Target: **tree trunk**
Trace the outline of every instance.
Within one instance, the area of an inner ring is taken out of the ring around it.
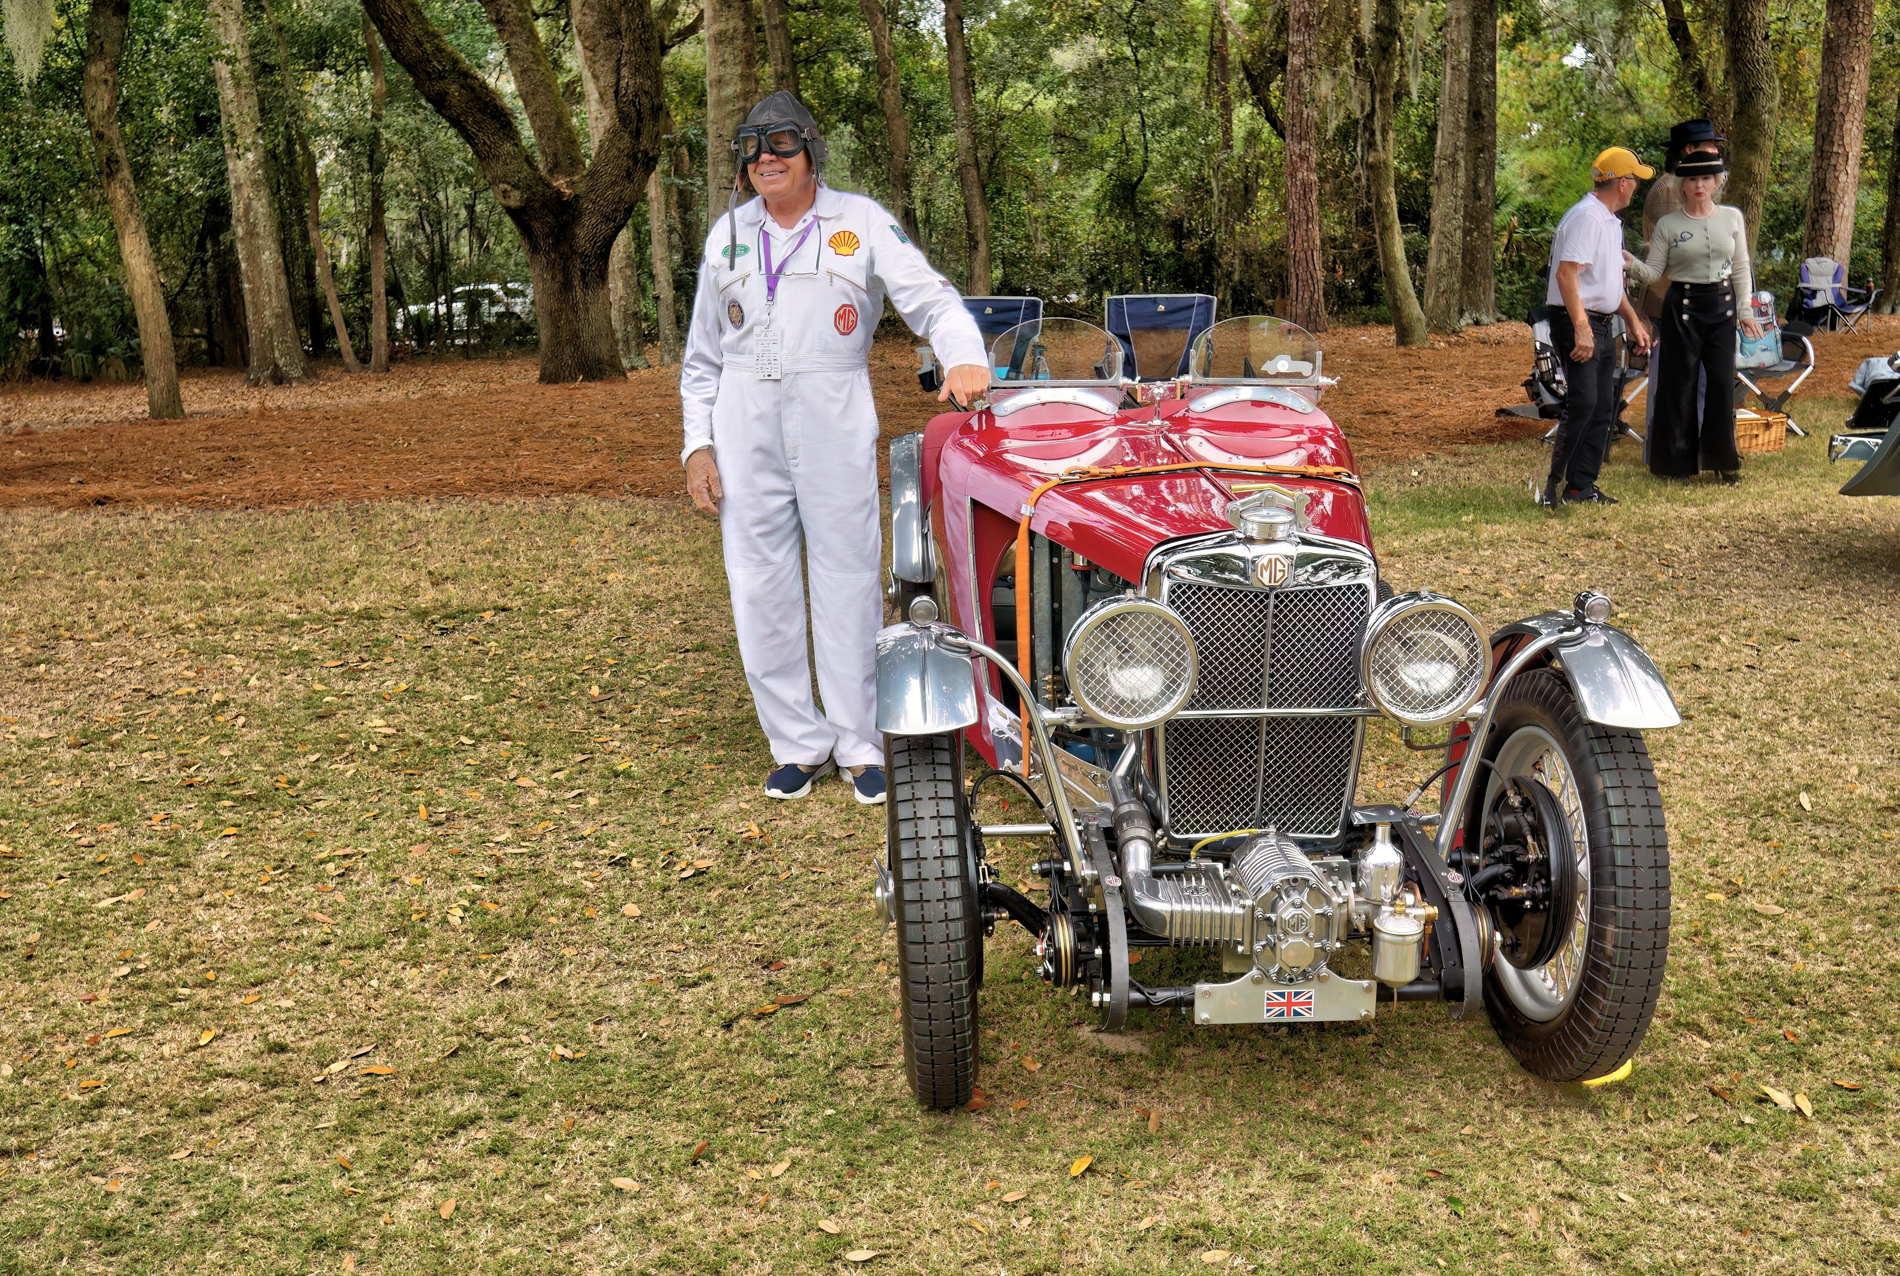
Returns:
[[[1319,200],[1317,123],[1313,95],[1318,36],[1320,0],[1289,0],[1286,108],[1285,178],[1290,320],[1314,333],[1326,331]]]
[[[902,95],[900,74],[883,0],[858,0],[869,31],[877,72],[880,106],[885,119],[887,143],[887,178],[890,189],[891,209],[908,234],[915,236],[916,230],[910,207],[909,151],[910,142]]]
[[[371,333],[370,372],[388,373],[390,365],[390,343],[387,288],[387,238],[385,192],[386,157],[383,149],[382,132],[386,94],[386,85],[381,48],[372,23],[365,14],[363,29],[372,81],[371,124],[369,143],[369,256]]]
[[[630,229],[624,228],[615,238],[609,261],[609,304],[622,366],[628,369],[643,369],[650,366],[646,357],[643,318],[643,298],[640,287],[635,235]],[[576,51],[588,112],[591,150],[597,154],[604,142],[609,110],[584,50],[577,42]]]
[[[1892,130],[1892,147],[1887,167],[1887,188],[1882,240],[1883,293],[1879,305],[1881,312],[1890,314],[1900,310],[1900,103],[1896,103],[1894,126]]]
[[[769,63],[771,65],[775,89],[789,91],[795,95],[799,93],[798,71],[794,45],[789,25],[789,9],[786,0],[763,0],[763,13]]]
[[[964,199],[967,261],[965,289],[969,295],[991,295],[992,286],[990,219],[987,198],[977,160],[975,112],[964,25],[962,0],[944,0],[944,26],[960,180]]]
[[[212,64],[223,118],[222,132],[232,196],[232,214],[245,307],[251,384],[295,382],[307,376],[306,360],[293,309],[277,214],[266,172],[257,91],[240,0],[209,0],[208,10],[216,48]]]
[[[490,83],[470,67],[423,11],[421,0],[363,0],[391,54],[409,73],[419,92],[468,144],[489,188],[520,234],[534,285],[543,384],[624,378],[610,315],[607,275],[612,246],[637,206],[659,149],[665,105],[661,81],[661,42],[646,0],[570,0],[575,35],[595,66],[616,68],[610,94],[602,84],[611,119],[590,165],[581,166],[578,138],[525,0],[482,0],[507,51],[516,89],[535,135],[536,151],[527,148],[510,109]]]
[[[314,151],[302,126],[303,105],[296,91],[291,73],[289,48],[281,27],[269,2],[265,0],[263,8],[278,45],[280,76],[290,117],[293,148],[301,166],[307,206],[307,228],[314,260],[314,269],[321,286],[345,371],[353,374],[362,370],[354,354],[341,307],[333,271],[321,230],[321,189]]]
[[[1730,94],[1729,165],[1728,200],[1743,213],[1752,258],[1769,178],[1779,111],[1780,84],[1774,49],[1770,41],[1768,0],[1727,0],[1728,74]]]
[[[115,228],[139,330],[144,377],[148,396],[149,419],[184,418],[173,340],[160,277],[147,234],[118,120],[118,75],[129,19],[129,0],[92,0],[87,23],[87,50],[82,87],[82,102]]]
[[[1873,44],[1874,0],[1828,0],[1815,112],[1815,133],[1802,257],[1826,256],[1846,265],[1851,254]]]
[[[663,171],[657,166],[648,180],[649,231],[659,344],[662,363],[670,366],[679,362],[681,353],[672,268],[673,251],[668,230],[667,210],[671,202]]]
[[[1423,303],[1425,317],[1432,330],[1455,331],[1460,327],[1465,218],[1467,119],[1471,33],[1469,0],[1448,0],[1443,29],[1443,51],[1434,160],[1430,232]]]
[[[1497,45],[1498,0],[1467,0],[1470,35],[1465,141],[1464,237],[1460,278],[1460,323],[1488,324],[1495,321],[1495,218]]]
[[[1385,291],[1397,345],[1418,347],[1428,345],[1427,325],[1409,274],[1396,194],[1395,147],[1397,86],[1404,69],[1403,29],[1400,0],[1374,0],[1370,36],[1365,45],[1366,110],[1361,122],[1362,150]]]
[[[729,145],[750,109],[759,100],[751,22],[751,9],[748,0],[704,0],[707,92],[707,182],[708,216],[715,218],[724,214],[734,185],[736,159]]]
[[[1706,117],[1715,120],[1721,115],[1721,103],[1699,43],[1689,22],[1682,0],[1662,0],[1667,30],[1683,70],[1688,77],[1697,102]],[[1725,132],[1727,122],[1723,120],[1718,130]]]

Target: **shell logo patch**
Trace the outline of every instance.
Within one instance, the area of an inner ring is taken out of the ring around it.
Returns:
[[[734,329],[742,328],[745,317],[743,309],[740,303],[735,300],[728,303],[727,312],[729,321]]]
[[[854,255],[860,247],[859,237],[853,232],[848,230],[842,230],[833,234],[827,241],[828,247],[839,257],[849,257]]]
[[[846,303],[838,307],[833,316],[834,327],[840,335],[849,336],[854,332],[859,322],[859,313],[853,304]]]

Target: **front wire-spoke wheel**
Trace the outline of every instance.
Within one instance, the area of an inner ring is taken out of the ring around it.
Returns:
[[[907,1076],[919,1104],[932,1109],[958,1108],[972,1100],[977,1072],[977,992],[980,981],[984,925],[963,784],[960,735],[886,737],[887,841],[897,939],[900,1007]]]
[[[1662,988],[1669,939],[1670,881],[1667,833],[1654,772],[1640,732],[1599,726],[1585,719],[1562,672],[1542,667],[1519,675],[1502,691],[1474,813],[1466,828],[1466,873],[1472,875],[1488,822],[1511,803],[1511,780],[1526,794],[1541,786],[1544,810],[1568,825],[1532,839],[1570,858],[1539,873],[1544,897],[1565,914],[1542,917],[1535,965],[1513,963],[1511,931],[1525,935],[1523,907],[1492,907],[1498,940],[1486,966],[1484,1002],[1501,1040],[1527,1070],[1555,1082],[1608,1076],[1635,1054],[1653,1018]]]

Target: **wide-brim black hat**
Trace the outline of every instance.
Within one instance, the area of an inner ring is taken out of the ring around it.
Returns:
[[[1706,118],[1697,118],[1679,122],[1671,127],[1669,144],[1673,149],[1704,142],[1720,142],[1728,140],[1718,135],[1712,121]]]

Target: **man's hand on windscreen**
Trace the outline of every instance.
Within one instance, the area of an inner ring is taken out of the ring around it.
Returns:
[[[958,404],[968,407],[974,400],[985,396],[990,385],[990,371],[985,365],[963,364],[949,368],[938,396],[939,402],[953,399]]]

